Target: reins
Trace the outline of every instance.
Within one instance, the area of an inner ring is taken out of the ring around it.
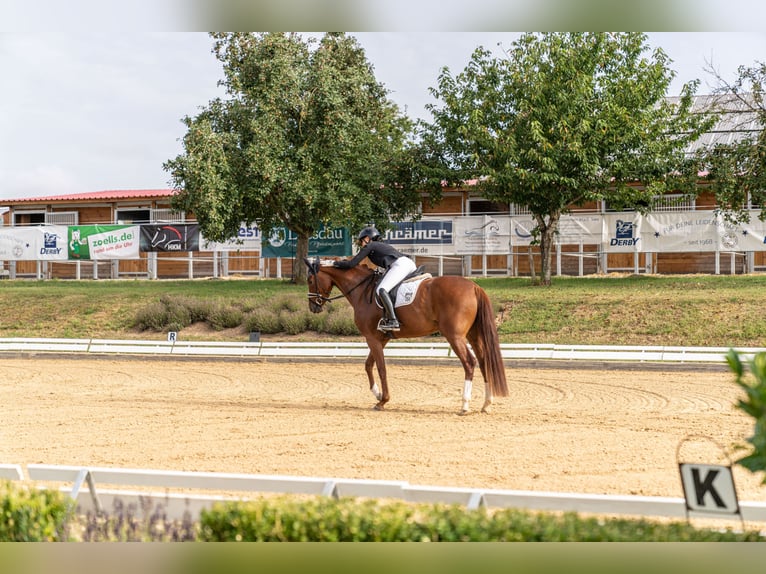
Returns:
[[[339,285],[335,284],[341,292],[341,294],[336,296],[330,297],[325,296],[320,293],[309,292],[306,296],[310,299],[319,300],[322,304],[336,300],[344,297],[348,297],[353,291],[364,284],[369,282],[375,278],[375,273],[372,273],[363,279],[353,287],[344,293],[341,289]],[[319,271],[311,271],[316,276]]]

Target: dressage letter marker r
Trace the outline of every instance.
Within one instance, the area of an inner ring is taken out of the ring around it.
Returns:
[[[679,464],[680,472],[687,506],[687,510],[711,513],[734,514],[739,513],[739,509],[731,469],[727,466],[722,466],[698,464]]]

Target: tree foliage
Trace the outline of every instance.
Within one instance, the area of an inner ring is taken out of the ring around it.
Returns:
[[[717,204],[728,219],[735,221],[745,221],[749,218],[748,205],[761,205],[760,220],[766,219],[766,125],[766,103],[764,99],[764,87],[766,83],[766,63],[757,62],[751,67],[739,66],[737,79],[732,83],[726,82],[710,63],[706,69],[719,81],[715,93],[718,97],[716,111],[730,117],[729,124],[739,135],[733,142],[719,144],[699,152],[700,169],[704,170],[711,189],[716,196]]]
[[[416,212],[419,198],[412,180],[408,147],[412,124],[387,97],[386,88],[375,80],[373,70],[355,39],[340,33],[327,33],[319,41],[294,34],[271,33],[215,33],[213,52],[223,65],[226,99],[214,99],[196,116],[183,118],[188,130],[183,140],[185,152],[164,165],[179,193],[173,198],[175,208],[194,212],[206,237],[223,241],[235,236],[242,221],[256,222],[265,233],[283,224],[298,235],[297,262],[307,254],[308,240],[323,224],[355,227],[373,221],[386,228],[389,218],[401,218]],[[302,263],[293,269],[296,280],[306,279]]]
[[[753,434],[747,440],[751,447],[751,451],[737,460],[739,464],[752,472],[766,471],[766,353],[757,353],[750,359],[743,362],[738,352],[732,349],[727,353],[727,361],[731,370],[736,375],[736,383],[744,393],[744,397],[739,399],[736,406],[743,412],[751,417],[754,422]],[[762,482],[766,485],[766,474]]]
[[[710,125],[710,118],[690,113],[697,82],[688,83],[676,104],[664,99],[675,73],[669,69],[670,60],[660,48],[647,57],[648,46],[645,34],[567,33],[529,34],[516,41],[501,59],[482,48],[476,49],[467,68],[456,76],[444,68],[432,93],[440,103],[429,107],[435,121],[424,129],[424,142],[434,150],[430,159],[441,157],[454,182],[476,177],[481,194],[490,200],[529,207],[536,221],[543,263],[543,284],[550,284],[550,253],[560,216],[574,206],[605,199],[614,207],[650,208],[653,197],[669,189],[695,190],[696,166],[684,158],[683,149]]]

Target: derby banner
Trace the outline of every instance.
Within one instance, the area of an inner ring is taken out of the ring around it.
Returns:
[[[122,259],[139,259],[139,226],[117,225],[83,225],[81,226],[69,226],[68,231],[68,259],[73,260],[99,260]]]
[[[0,227],[0,261],[41,260],[46,261],[67,259],[67,226],[45,226],[15,227]]]

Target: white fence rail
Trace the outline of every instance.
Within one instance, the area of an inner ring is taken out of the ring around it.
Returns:
[[[101,354],[220,357],[256,357],[265,358],[288,357],[323,358],[366,357],[368,350],[364,342],[226,342],[90,339],[37,338],[1,338],[0,352],[10,352],[36,354],[42,353]],[[522,344],[500,344],[503,359],[510,360],[588,361],[651,363],[703,363],[724,364],[728,347],[634,346],[600,345]],[[432,359],[457,359],[447,342],[392,342],[386,346],[387,358]],[[766,348],[737,348],[744,358],[749,358],[757,352],[765,352]]]
[[[25,477],[19,465],[1,464],[0,477],[25,483],[42,483],[43,487],[55,483],[77,501],[81,511],[100,510],[111,511],[118,499],[125,505],[135,504],[138,510],[149,508],[152,513],[160,506],[169,519],[181,519],[186,512],[195,520],[202,510],[222,501],[247,499],[254,493],[274,493],[325,496],[336,498],[346,497],[386,498],[418,503],[458,504],[471,509],[483,506],[490,508],[514,508],[544,511],[569,511],[583,513],[679,518],[694,517],[743,520],[749,522],[766,522],[766,502],[739,502],[741,515],[688,513],[684,498],[585,494],[411,485],[405,481],[390,481],[355,479],[151,470],[32,464],[27,465]],[[162,488],[162,492],[146,491],[146,487]],[[144,487],[144,490],[126,490],[125,487]],[[115,491],[104,486],[119,486]]]

